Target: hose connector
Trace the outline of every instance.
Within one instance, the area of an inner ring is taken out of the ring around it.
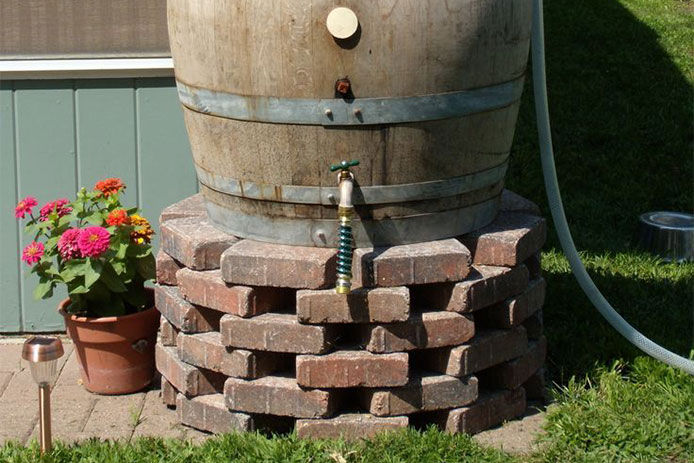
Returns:
[[[339,223],[338,234],[337,275],[336,292],[339,294],[347,294],[351,291],[352,275],[353,238],[352,225],[352,218],[354,214],[354,208],[352,204],[352,197],[354,177],[349,167],[357,166],[359,162],[355,160],[352,161],[343,161],[339,164],[330,167],[331,172],[339,170],[338,179],[340,194],[338,210],[338,219]]]

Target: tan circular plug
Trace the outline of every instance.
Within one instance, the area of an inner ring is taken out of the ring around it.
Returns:
[[[351,9],[344,7],[337,7],[330,12],[326,20],[326,26],[331,35],[337,39],[346,39],[351,37],[357,32],[359,24],[357,16]]]

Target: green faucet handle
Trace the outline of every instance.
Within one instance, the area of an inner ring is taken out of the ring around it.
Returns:
[[[356,160],[348,161],[342,160],[339,164],[333,165],[330,166],[330,171],[333,172],[340,170],[344,171],[349,170],[350,167],[358,166],[360,161]]]

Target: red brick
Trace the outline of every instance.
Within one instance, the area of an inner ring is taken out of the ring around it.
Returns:
[[[186,267],[197,270],[208,270],[220,268],[220,257],[224,251],[238,241],[238,238],[223,232],[214,227],[211,223],[201,217],[189,217],[169,220],[161,224],[161,246],[163,251]]]
[[[485,369],[521,355],[527,350],[528,344],[525,328],[519,327],[511,330],[480,331],[470,341],[463,345],[451,348],[429,350],[417,353],[416,363],[426,367],[431,370],[458,377],[462,377]]]
[[[178,417],[182,424],[201,430],[214,433],[246,432],[255,430],[253,419],[250,415],[244,413],[232,412],[225,406],[224,394],[212,394],[199,397],[187,398],[180,393],[177,398],[177,405]]]
[[[363,351],[339,351],[326,355],[299,355],[296,360],[296,375],[298,384],[305,387],[320,388],[376,387],[402,386],[408,382],[409,359],[405,353],[378,355]]]
[[[549,396],[546,385],[545,370],[543,367],[536,372],[522,385],[526,393],[526,398],[529,400],[539,400],[543,402],[547,402]]]
[[[280,309],[286,306],[293,307],[293,296],[290,292],[274,288],[254,288],[246,286],[231,286],[222,280],[220,270],[205,271],[197,271],[184,268],[178,272],[177,277],[180,290],[184,298],[192,303],[223,312],[243,317],[250,317],[267,312],[273,309]]]
[[[412,306],[429,309],[443,310],[464,313],[475,311],[492,305],[522,292],[527,286],[529,281],[528,272],[525,266],[521,265],[513,268],[488,266],[474,266],[467,278],[461,282],[414,286],[410,288],[412,299]]]
[[[467,246],[472,253],[474,264],[496,266],[515,266],[521,263],[541,249],[546,237],[546,223],[544,219],[536,216],[515,212],[501,212],[493,223],[487,226],[460,237],[461,242]]]
[[[371,414],[378,416],[390,416],[405,415],[423,411],[431,411],[461,407],[475,401],[478,396],[478,380],[473,376],[462,379],[444,375],[428,375],[414,378],[403,387],[376,390],[372,389],[367,389],[360,391],[363,407],[369,410]]]
[[[530,279],[536,279],[542,277],[542,256],[541,252],[537,252],[528,258],[524,261],[524,265],[528,268]]]
[[[339,323],[367,323],[371,322],[388,323],[408,320],[410,312],[410,301],[409,290],[405,287],[395,287],[391,288],[358,288],[345,295],[336,293],[335,289],[319,290],[301,290],[297,292],[297,315],[300,322],[310,324]]]
[[[156,257],[156,282],[161,285],[177,286],[176,272],[182,268],[182,265],[177,262],[167,254],[160,249]]]
[[[259,242],[250,240],[243,240],[227,250],[222,257],[222,278],[229,283],[253,286],[261,286],[282,287],[302,289],[315,289],[326,288],[335,284],[336,276],[336,250],[332,249],[283,245]]]
[[[527,351],[520,357],[490,368],[478,374],[481,383],[485,388],[504,389],[515,389],[519,387],[544,365],[547,349],[547,345],[546,338],[542,337],[540,340],[530,342]]]
[[[331,349],[337,334],[336,327],[299,324],[294,314],[282,314],[270,313],[246,319],[227,314],[221,319],[220,328],[222,336],[222,343],[227,346],[245,349],[304,354],[319,354],[327,352]]]
[[[543,317],[542,310],[539,310],[536,312],[523,322],[523,326],[526,330],[529,339],[536,340],[540,338],[543,334]]]
[[[336,395],[334,391],[326,391],[315,389],[304,389],[299,386],[294,378],[278,376],[270,376],[253,380],[246,380],[234,378],[228,378],[225,384],[224,389],[227,407],[232,410],[245,412],[304,418],[326,417],[332,414],[336,408]]]
[[[162,316],[160,318],[160,331],[159,342],[164,346],[177,346],[177,338],[180,331],[175,327]]]
[[[329,419],[305,419],[297,420],[296,425],[296,433],[299,438],[312,438],[317,439],[338,438],[342,438],[346,440],[355,440],[371,438],[380,433],[385,432],[396,431],[407,427],[409,423],[408,417],[375,417],[369,414],[345,414]]]
[[[160,395],[161,393],[162,402],[168,407],[176,407],[176,400],[178,392],[170,382],[165,378],[161,376],[161,388]]]
[[[425,312],[414,315],[406,322],[378,325],[365,325],[360,328],[361,342],[369,352],[379,353],[397,352],[457,345],[466,342],[475,335],[475,322],[468,316],[450,312]]]
[[[181,331],[188,333],[193,333],[215,331],[219,331],[219,324],[222,313],[209,309],[192,305],[181,297],[179,290],[175,287],[159,286],[155,286],[155,304],[160,313],[175,327]]]
[[[207,212],[204,203],[203,195],[198,193],[175,203],[165,208],[159,217],[160,225],[165,222],[173,219],[193,217],[207,217]]]
[[[359,248],[354,251],[353,273],[355,285],[366,287],[383,287],[458,281],[466,277],[469,273],[471,260],[469,250],[458,241],[454,239],[443,240],[381,248]]]
[[[513,391],[499,391],[483,393],[477,401],[469,406],[451,410],[442,416],[440,423],[447,432],[475,434],[524,414],[526,407],[525,391],[521,387]]]
[[[546,283],[544,279],[540,279],[531,281],[525,291],[519,295],[493,306],[477,312],[475,316],[475,319],[479,327],[496,328],[509,328],[518,326],[535,313],[540,310],[544,302],[546,290]]]
[[[155,351],[155,358],[157,369],[166,380],[178,391],[190,396],[210,394],[221,391],[225,377],[218,373],[200,370],[179,360],[176,352],[176,348],[157,345]]]
[[[181,360],[189,364],[229,376],[243,378],[256,378],[268,375],[285,366],[287,362],[280,355],[268,352],[255,352],[239,349],[231,349],[224,346],[221,342],[221,335],[216,332],[190,335],[184,334],[179,335],[178,344],[178,355]]]
[[[522,212],[530,215],[541,216],[541,210],[535,203],[509,190],[503,189],[501,197],[500,212]]]

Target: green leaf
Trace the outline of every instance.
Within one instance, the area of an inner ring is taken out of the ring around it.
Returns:
[[[137,260],[137,269],[138,273],[145,281],[150,280],[154,278],[156,274],[156,264],[154,256],[151,253],[146,256]]]
[[[104,220],[103,216],[101,212],[98,211],[91,214],[85,218],[86,222],[87,222],[93,225],[100,226],[102,225]]]
[[[118,293],[126,292],[127,288],[117,273],[111,265],[107,263],[107,264],[103,266],[103,270],[101,273],[101,280],[108,288],[111,291]]]
[[[62,227],[66,225],[69,225],[76,217],[71,213],[59,218],[58,225],[58,227]]]
[[[33,293],[35,299],[45,299],[51,297],[53,293],[53,282],[49,280],[43,281],[38,284]]]
[[[127,243],[123,243],[119,244],[118,249],[116,254],[116,258],[120,260],[124,259],[126,256],[127,250],[128,252],[129,244]]]
[[[85,282],[85,287],[89,288],[98,281],[101,276],[103,270],[103,266],[101,262],[97,260],[89,259],[86,260],[86,264],[84,268]]]
[[[79,285],[69,290],[69,294],[88,294],[90,290],[86,286],[82,285]]]
[[[46,253],[50,252],[54,250],[60,237],[59,236],[55,236],[53,237],[48,239],[45,244],[45,251]]]
[[[121,295],[126,302],[135,308],[140,309],[144,307],[148,302],[147,294],[143,286],[136,287],[131,287],[128,291],[121,294]]]

